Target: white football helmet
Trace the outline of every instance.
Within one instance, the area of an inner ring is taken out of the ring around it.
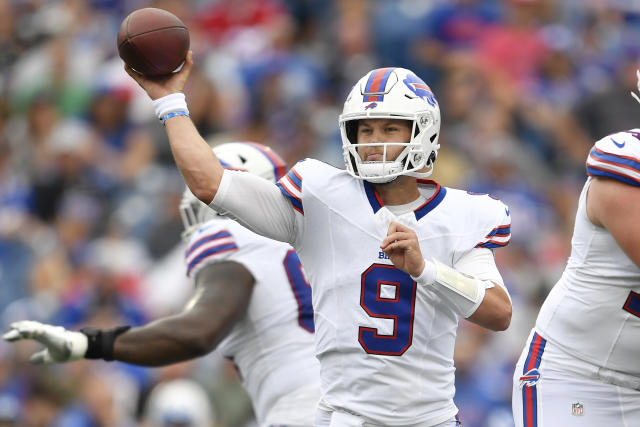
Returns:
[[[375,183],[389,182],[401,174],[421,178],[425,178],[431,175],[439,147],[438,141],[440,126],[440,112],[437,100],[428,85],[408,69],[390,67],[372,70],[357,82],[345,101],[343,112],[339,117],[339,125],[341,133],[343,153],[347,171],[356,178]],[[380,118],[403,119],[412,121],[411,141],[405,141],[358,144],[357,139],[358,120]],[[357,151],[358,146],[384,146],[383,161],[362,161]],[[387,149],[389,145],[406,146],[396,159],[386,160]]]
[[[232,142],[219,145],[212,149],[224,168],[234,170],[246,171],[274,183],[286,173],[287,167],[283,159],[270,148],[261,144],[249,142]],[[187,241],[192,233],[204,223],[217,215],[215,211],[195,197],[187,186],[185,190],[179,207],[184,228],[182,235],[183,240]]]

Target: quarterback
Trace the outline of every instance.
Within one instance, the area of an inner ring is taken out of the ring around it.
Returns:
[[[346,169],[339,169],[309,158],[297,164],[275,185],[240,172],[225,170],[217,161],[191,122],[182,90],[193,62],[189,54],[183,69],[167,80],[150,80],[127,68],[127,72],[147,91],[154,103],[158,118],[165,124],[174,157],[191,191],[212,208],[231,217],[256,233],[291,244],[299,255],[312,288],[316,338],[316,355],[320,361],[322,397],[316,419],[317,426],[455,426],[457,410],[454,401],[454,376],[453,353],[458,321],[463,317],[492,330],[505,330],[511,321],[511,302],[493,258],[493,250],[508,244],[510,237],[510,211],[503,203],[487,195],[478,195],[442,186],[426,179],[431,174],[439,146],[440,111],[435,97],[428,86],[408,69],[383,67],[367,73],[351,90],[339,120]]]
[[[234,221],[218,215],[197,199],[186,189],[180,208],[185,229],[183,236],[189,243],[185,255],[186,273],[196,284],[195,294],[184,312],[138,328],[119,327],[109,331],[84,328],[79,333],[31,321],[15,322],[4,336],[8,341],[30,338],[45,344],[46,348],[31,358],[36,363],[65,362],[82,358],[116,360],[147,366],[160,366],[201,356],[217,348],[221,355],[233,361],[250,396],[259,426],[313,426],[319,395],[319,365],[314,355],[314,328],[310,288],[303,274],[298,256],[289,245],[256,235]],[[274,183],[287,171],[284,161],[268,147],[251,143],[228,143],[215,147],[217,157],[225,167],[254,174],[256,179]]]

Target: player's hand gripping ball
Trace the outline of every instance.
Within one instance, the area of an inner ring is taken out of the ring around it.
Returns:
[[[117,41],[119,56],[134,70],[148,77],[156,77],[170,74],[182,65],[189,49],[190,40],[188,30],[184,23],[176,16],[165,10],[154,8],[143,8],[134,11],[123,20],[117,36]]]

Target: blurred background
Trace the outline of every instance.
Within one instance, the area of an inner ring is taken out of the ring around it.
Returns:
[[[355,82],[370,69],[386,66],[408,67],[432,86],[442,111],[441,147],[434,178],[445,185],[494,194],[510,206],[513,221],[511,245],[495,254],[513,301],[513,322],[508,332],[490,333],[464,321],[460,326],[456,354],[456,400],[465,427],[511,427],[511,379],[514,366],[543,299],[560,275],[568,258],[576,201],[586,176],[584,164],[592,143],[610,133],[635,127],[640,108],[629,94],[636,84],[635,70],[640,66],[640,3],[632,0],[109,0],[0,0],[0,313],[3,330],[12,321],[28,318],[75,328],[86,326],[138,325],[181,309],[193,287],[185,278],[178,205],[184,185],[172,159],[162,125],[157,120],[147,97],[124,72],[116,48],[116,33],[123,18],[134,9],[151,6],[166,9],[178,15],[189,27],[196,66],[186,90],[192,119],[209,141],[257,141],[271,146],[291,164],[308,156],[343,167],[337,121],[345,96]],[[120,363],[82,362],[48,367],[30,367],[28,357],[38,346],[0,344],[0,426],[200,426],[237,427],[253,425],[251,408],[232,367],[214,354],[197,361],[160,369],[143,369]]]

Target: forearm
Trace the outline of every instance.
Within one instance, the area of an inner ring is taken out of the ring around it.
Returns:
[[[113,356],[115,360],[146,366],[160,366],[200,357],[212,351],[244,315],[252,293],[254,279],[250,272],[242,265],[230,261],[208,265],[196,275],[196,292],[182,313],[160,319],[147,325],[132,329],[118,336],[114,344]]]
[[[223,168],[211,148],[200,135],[190,118],[183,116],[177,116],[169,119],[165,122],[166,130],[169,140],[172,153],[178,167],[188,187],[197,198],[207,204],[213,200],[222,176]]]
[[[161,319],[141,327],[131,329],[118,337],[115,341],[113,354],[115,360],[143,366],[161,366],[188,360],[203,356],[213,350],[223,335],[222,330],[222,325],[211,325],[210,335],[214,339],[207,339],[202,336],[202,322],[187,312],[181,314]],[[208,323],[215,322],[212,318]]]
[[[467,320],[494,331],[502,331],[507,329],[510,323],[512,308],[509,298],[503,289],[496,284],[494,287],[486,289],[484,297],[481,303],[476,310]]]
[[[506,290],[502,285],[502,279],[496,267],[491,251],[487,249],[475,249],[462,257],[452,268],[434,260],[425,260],[425,267],[420,277],[414,278],[418,283],[429,288],[445,302],[457,314],[479,325],[492,330],[505,330],[509,326],[511,318],[511,302]]]

